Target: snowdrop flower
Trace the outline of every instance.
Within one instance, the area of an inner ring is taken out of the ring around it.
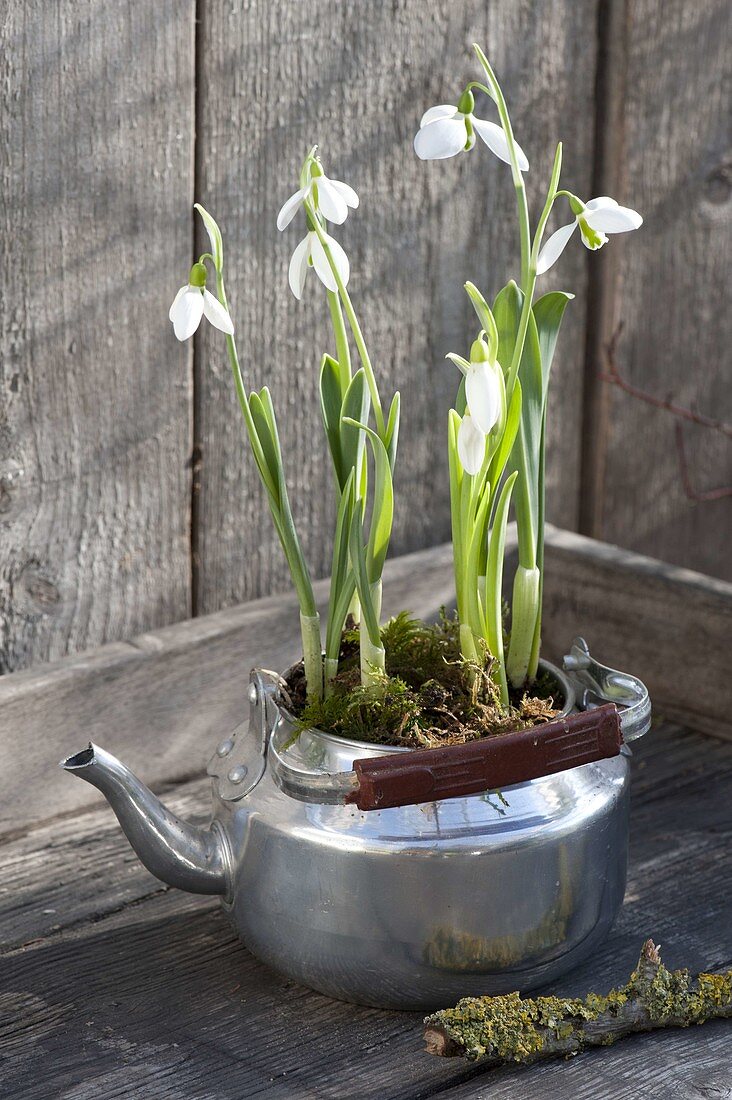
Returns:
[[[470,412],[466,410],[459,427],[457,435],[457,446],[459,459],[466,473],[473,475],[478,474],[485,458],[486,436],[477,426]]]
[[[227,309],[205,288],[206,270],[204,263],[195,263],[191,269],[188,284],[184,285],[177,293],[169,311],[169,319],[173,323],[175,335],[179,341],[185,341],[196,332],[204,315],[213,326],[227,334],[232,335],[234,331],[233,323]]]
[[[360,203],[357,194],[349,185],[337,180],[331,180],[325,175],[319,162],[313,158],[305,167],[309,177],[308,182],[290,197],[282,206],[277,216],[277,227],[281,232],[289,225],[297,211],[306,200],[312,198],[313,204],[326,220],[339,225],[346,221],[349,208],[356,209]]]
[[[494,427],[501,416],[503,379],[499,365],[491,359],[488,346],[482,334],[472,344],[469,362],[454,353],[449,353],[448,357],[460,368],[465,377],[465,388],[466,402],[474,424],[474,428],[487,435]]]
[[[543,274],[552,267],[564,250],[575,229],[579,226],[582,242],[589,250],[598,250],[609,240],[607,234],[621,233],[636,229],[642,225],[643,219],[636,211],[618,205],[616,201],[609,197],[597,197],[584,204],[574,196],[569,196],[570,206],[576,217],[573,221],[557,230],[548,238],[539,255],[537,263],[537,275]]]
[[[317,276],[329,291],[337,292],[338,286],[323,244],[314,230],[310,230],[294,251],[291,258],[288,275],[290,288],[297,299],[301,299],[309,265],[315,268]],[[330,253],[343,285],[347,285],[350,271],[348,258],[340,244],[328,234],[324,234]]]
[[[422,117],[419,130],[414,140],[415,153],[423,160],[446,159],[474,146],[476,132],[488,147],[498,158],[507,163],[511,162],[508,142],[501,126],[476,117],[473,113],[474,96],[468,89],[461,97],[457,105],[444,104],[430,108]],[[519,171],[528,171],[529,163],[521,148],[516,144]]]

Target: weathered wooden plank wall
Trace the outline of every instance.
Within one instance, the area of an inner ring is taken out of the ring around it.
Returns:
[[[598,120],[609,119],[613,127],[598,193],[620,194],[645,215],[645,224],[619,256],[615,238],[593,266],[607,299],[588,369],[594,373],[603,366],[602,353],[622,317],[623,327],[616,350],[616,366],[631,384],[732,424],[732,386],[729,381],[732,314],[726,301],[732,225],[732,176],[730,110],[732,91],[732,4],[727,0],[613,0],[614,55],[610,60],[608,99],[600,109]],[[601,382],[597,396],[602,405],[585,471],[583,532],[706,573],[732,579],[732,497],[695,504],[684,492],[672,418]],[[732,485],[732,446],[728,437],[687,423],[683,428],[691,483],[696,491]]]
[[[171,280],[186,269],[191,243],[185,232],[193,191],[193,0],[158,0],[154,3],[112,4],[99,0],[30,0],[0,6],[0,528],[0,671],[8,671],[185,617],[189,610],[189,538],[191,382],[190,351],[178,350],[165,322]]]
[[[299,305],[287,291],[286,267],[300,231],[276,232],[275,212],[294,186],[301,157],[318,140],[328,170],[358,187],[363,203],[338,234],[353,261],[351,287],[386,393],[399,386],[405,397],[394,551],[438,543],[449,534],[443,425],[457,379],[443,353],[465,348],[474,323],[461,286],[470,277],[492,295],[517,267],[509,173],[483,150],[444,164],[421,164],[411,153],[412,135],[424,106],[444,100],[473,71],[467,50],[474,39],[485,43],[509,94],[518,137],[531,156],[530,193],[535,213],[556,139],[564,138],[566,184],[582,195],[602,187],[646,214],[646,228],[594,257],[573,246],[545,284],[576,290],[557,358],[550,437],[549,516],[559,526],[581,529],[692,567],[728,577],[729,501],[692,505],[679,490],[670,419],[594,382],[603,350],[621,310],[626,319],[619,362],[637,384],[725,416],[722,261],[729,228],[729,167],[725,154],[724,43],[729,7],[721,0],[583,0],[472,0],[447,7],[432,0],[316,0],[270,5],[257,0],[151,0],[135,5],[34,0],[4,7],[0,23],[0,178],[2,182],[0,323],[0,671],[12,670],[286,587],[286,573],[246,447],[222,346],[204,331],[193,348],[175,343],[166,316],[169,299],[186,276],[191,252],[191,203],[195,193],[220,219],[228,242],[228,283],[249,382],[273,388],[290,470],[293,501],[314,574],[327,572],[330,554],[329,482],[316,401],[318,355],[331,347],[321,288],[311,284]],[[730,444],[689,428],[691,476],[702,486],[725,481]]]
[[[425,107],[453,98],[476,72],[468,52],[471,41],[486,42],[510,100],[519,139],[533,160],[528,184],[537,207],[551,167],[554,142],[565,134],[567,177],[581,193],[590,185],[594,118],[575,104],[592,102],[595,70],[594,40],[582,19],[566,18],[567,3],[470,2],[448,6],[416,0],[374,5],[352,0],[317,0],[309,4],[243,5],[217,1],[203,5],[200,46],[203,63],[197,138],[200,196],[226,229],[230,294],[251,384],[269,384],[280,416],[295,511],[314,572],[322,576],[329,569],[331,514],[320,502],[330,500],[331,471],[323,443],[317,392],[320,355],[333,350],[323,290],[312,277],[302,303],[296,303],[287,286],[288,257],[305,232],[302,219],[280,237],[274,224],[279,205],[295,190],[301,161],[314,142],[319,144],[327,172],[356,186],[363,204],[334,234],[348,250],[352,272],[350,286],[385,395],[399,387],[404,397],[397,486],[402,490],[392,548],[399,553],[439,541],[450,535],[445,439],[447,413],[460,377],[444,358],[447,350],[465,352],[476,326],[462,283],[470,278],[492,296],[517,269],[518,246],[510,172],[483,148],[446,163],[420,163],[413,153],[412,139]],[[200,342],[197,441],[200,447],[199,606],[201,612],[287,585],[287,575],[255,471],[241,445],[241,421],[220,339],[206,332]],[[550,512],[557,524],[576,527],[578,506],[581,375],[583,368],[585,263],[576,249],[550,283],[577,289],[552,399],[563,412],[562,429],[554,419],[550,445]],[[593,24],[596,4],[586,4],[586,18]],[[495,106],[480,104],[493,119]]]

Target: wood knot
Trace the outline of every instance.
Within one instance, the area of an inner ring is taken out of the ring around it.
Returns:
[[[60,591],[54,581],[49,578],[45,569],[38,560],[30,560],[22,566],[13,585],[16,606],[21,609],[27,614],[50,614],[61,601]]]

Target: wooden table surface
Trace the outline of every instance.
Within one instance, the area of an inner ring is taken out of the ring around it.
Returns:
[[[160,885],[137,861],[106,805],[53,820],[5,841],[0,850],[0,922],[4,944],[0,967],[0,1095],[17,1100],[112,1098],[211,1100],[257,1097],[422,1100],[429,1097],[543,1098],[566,1096],[596,1100],[627,1098],[718,1098],[732,1095],[732,1028],[725,1020],[689,1030],[639,1036],[566,1062],[498,1072],[422,1053],[421,1016],[345,1005],[299,987],[258,963],[234,937],[214,900],[182,894]],[[732,966],[730,910],[732,891],[732,745],[664,723],[636,749],[630,874],[624,909],[613,932],[598,956],[555,987],[563,994],[606,988],[625,979],[647,934],[662,944],[666,963],[715,970]],[[177,813],[204,818],[208,799],[208,781],[198,778],[170,789],[165,798]]]
[[[258,963],[234,937],[215,900],[170,891],[141,867],[101,795],[55,769],[59,757],[80,749],[90,736],[127,761],[181,815],[204,821],[210,798],[201,763],[220,736],[240,718],[248,668],[257,658],[270,667],[284,667],[293,656],[292,599],[280,596],[169,629],[0,682],[0,1095],[5,1100],[244,1100],[248,1098],[415,1100],[458,1098],[719,1100],[732,1096],[732,1029],[728,1021],[635,1037],[566,1062],[497,1071],[423,1054],[421,1015],[349,1006],[299,987]],[[613,932],[595,958],[552,988],[562,995],[606,990],[627,979],[646,936],[661,944],[666,965],[714,971],[732,967],[732,743],[661,719],[635,750],[630,868],[624,907]],[[643,642],[661,648],[691,631],[700,603],[699,586],[629,562],[613,565],[605,548],[582,539],[576,550],[552,549],[567,608],[581,621],[583,603],[593,603],[593,622],[604,651],[622,647],[628,619],[615,594],[646,587]],[[451,596],[451,559],[444,547],[387,563],[387,614],[405,605],[426,616]],[[704,627],[724,636],[732,599],[708,588]],[[717,676],[718,693],[694,695],[706,709],[705,728],[713,728],[723,707],[724,677]],[[677,688],[658,679],[654,701],[658,715]],[[650,679],[655,670],[639,650],[628,667]],[[547,633],[568,634],[549,599]]]

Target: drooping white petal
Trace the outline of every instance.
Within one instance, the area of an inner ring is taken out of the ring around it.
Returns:
[[[465,146],[467,139],[467,132],[464,119],[461,115],[459,118],[441,118],[427,124],[419,130],[414,140],[414,149],[419,158],[423,160],[444,159],[451,157],[459,153]]]
[[[278,230],[282,231],[289,225],[298,209],[308,194],[310,189],[310,185],[300,189],[288,198],[279,211],[277,218],[277,226]]]
[[[318,237],[314,235],[311,251],[313,263],[316,273],[327,289],[335,292],[338,288],[334,273],[324,249]],[[350,266],[346,254],[338,242],[327,234],[326,239],[333,261],[344,286],[349,282]]]
[[[359,205],[359,198],[355,190],[345,183],[337,180],[329,180],[330,184],[339,192],[349,207],[355,210]]]
[[[203,312],[208,321],[215,327],[227,334],[232,335],[234,332],[234,325],[228,312],[213,294],[204,288],[202,297],[203,301]]]
[[[616,200],[608,196],[599,196],[588,201],[585,205],[585,210],[595,210],[602,207],[609,207],[607,206],[617,207],[618,205]]]
[[[441,104],[433,107],[427,110],[423,115],[420,121],[420,128],[421,128],[438,119],[443,118],[450,118],[455,116],[458,112],[456,104]]]
[[[180,288],[175,297],[169,311],[169,320],[173,321],[177,305],[180,299],[186,292],[189,288],[189,284],[187,284]]]
[[[485,456],[486,436],[477,426],[469,412],[465,413],[458,430],[457,439],[458,456],[463,467],[468,474],[475,475],[480,471]]]
[[[500,383],[494,368],[489,362],[471,363],[465,378],[465,390],[468,409],[478,428],[486,435],[490,432],[499,418],[501,409],[501,396]]]
[[[643,222],[642,216],[632,209],[619,206],[616,201],[603,196],[603,198],[591,200],[586,206],[584,213],[585,219],[592,229],[602,233],[618,233],[630,231],[639,228]]]
[[[346,254],[340,243],[331,236],[327,236],[328,243],[337,269],[342,282],[345,287],[348,283],[350,274],[350,264]]]
[[[474,127],[477,133],[485,143],[497,157],[506,163],[510,163],[509,145],[502,127],[494,123],[471,116]],[[529,161],[516,142],[517,159],[520,171],[524,172],[529,170]]]
[[[537,275],[541,275],[551,268],[564,250],[577,225],[577,219],[555,231],[548,239],[542,248],[537,261]]]
[[[170,318],[174,326],[174,333],[178,340],[184,341],[193,335],[199,326],[203,313],[204,303],[201,288],[188,286],[183,292],[178,294],[174,303],[174,310],[171,306]]]
[[[314,232],[309,232],[294,250],[290,262],[288,274],[289,285],[296,299],[301,300],[307,272],[312,241],[315,237]]]
[[[344,198],[325,176],[321,176],[313,181],[317,190],[317,204],[320,211],[327,220],[336,224],[341,224],[346,220],[348,213],[348,206]]]

